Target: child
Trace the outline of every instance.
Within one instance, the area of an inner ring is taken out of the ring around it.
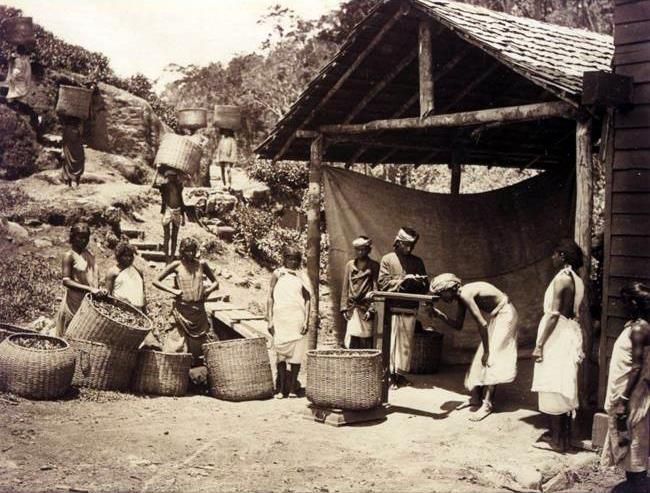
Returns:
[[[273,336],[273,342],[277,357],[277,398],[285,398],[289,396],[297,396],[297,380],[304,355],[307,349],[307,339],[308,325],[311,297],[311,289],[309,281],[303,271],[299,270],[302,258],[300,250],[288,246],[283,253],[283,266],[275,270],[272,275],[267,303],[267,316],[269,333]],[[287,363],[290,363],[290,371],[287,371]]]
[[[369,257],[372,247],[372,241],[364,236],[360,236],[352,242],[355,252],[355,258],[346,263],[341,298],[341,312],[347,323],[345,340],[344,344],[347,349],[371,349],[373,345],[373,328],[374,306],[364,298],[370,291],[377,290],[377,282],[379,271],[379,264]]]
[[[166,180],[162,184],[154,186],[160,190],[161,198],[161,208],[163,231],[163,249],[166,256],[166,262],[169,264],[174,258],[176,249],[178,234],[180,227],[185,224],[185,206],[183,200],[183,185],[179,179],[178,172],[173,169],[166,169],[163,174]]]
[[[471,391],[470,406],[478,408],[482,396],[483,400],[481,407],[470,420],[477,421],[484,419],[492,412],[494,392],[497,384],[513,382],[517,371],[517,334],[516,327],[518,316],[515,308],[504,293],[491,284],[481,281],[462,285],[460,279],[453,274],[448,273],[436,276],[431,283],[430,290],[433,295],[440,295],[445,302],[458,301],[457,318],[453,319],[434,307],[432,314],[457,330],[462,330],[467,309],[479,325],[481,341],[465,379],[465,387]],[[482,313],[489,314],[488,322]]]
[[[133,265],[136,249],[127,242],[120,242],[115,249],[115,256],[117,264],[108,271],[106,278],[106,287],[109,294],[114,297],[128,303],[144,312],[146,311],[146,300],[144,278],[141,272]]]
[[[101,297],[106,296],[107,292],[103,289],[99,289],[99,278],[93,254],[87,248],[90,237],[90,228],[86,222],[77,222],[70,229],[70,240],[71,249],[64,254],[62,264],[62,282],[66,289],[56,320],[56,336],[63,336],[72,318],[79,308],[84,297],[88,293]]]
[[[221,169],[222,182],[225,189],[230,190],[232,189],[232,180],[231,171],[233,166],[237,161],[237,144],[234,135],[234,131],[230,129],[221,129],[221,138],[217,148],[215,160],[219,165]]]
[[[30,90],[32,83],[32,70],[27,48],[23,45],[18,45],[15,52],[11,54],[9,62],[6,83],[8,87],[8,92],[6,96],[7,104],[12,109],[25,115],[29,118],[30,124],[39,137],[39,119],[37,113],[24,101]]]
[[[60,120],[62,127],[62,144],[64,160],[62,170],[62,177],[65,183],[71,188],[73,180],[78,188],[85,169],[85,153],[83,145],[83,126],[81,120],[75,117],[61,116]]]
[[[202,355],[202,344],[207,343],[212,336],[210,332],[211,327],[206,313],[204,304],[210,293],[217,289],[219,285],[212,270],[205,261],[197,259],[198,247],[196,240],[189,238],[184,238],[180,244],[179,251],[180,259],[169,264],[153,284],[159,289],[175,296],[172,312],[175,322],[171,332],[166,337],[163,349],[166,352],[190,352],[194,357],[196,365],[200,364],[200,359]],[[175,275],[173,288],[162,283],[171,274]],[[204,276],[212,283],[208,286],[204,287]]]

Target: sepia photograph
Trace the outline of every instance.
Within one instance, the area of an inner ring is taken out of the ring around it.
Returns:
[[[650,0],[0,0],[0,493],[650,493]]]

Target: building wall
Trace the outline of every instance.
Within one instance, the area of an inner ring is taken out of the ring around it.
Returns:
[[[650,0],[633,1],[627,0],[615,0],[614,20],[615,24],[614,40],[615,44],[614,69],[616,73],[632,77],[634,82],[633,107],[616,110],[614,124],[614,149],[613,158],[607,170],[607,195],[605,241],[605,260],[603,286],[603,311],[600,359],[599,402],[603,402],[612,347],[626,320],[619,293],[622,286],[636,280],[650,282]]]

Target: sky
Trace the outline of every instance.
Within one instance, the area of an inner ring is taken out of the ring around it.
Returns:
[[[127,76],[140,72],[155,80],[169,63],[206,65],[211,62],[227,62],[235,55],[256,50],[265,37],[268,27],[258,25],[256,21],[273,5],[278,4],[288,7],[304,18],[316,18],[338,6],[342,0],[1,0],[1,3],[22,9],[24,15],[33,17],[34,21],[64,40],[104,54],[110,58],[111,65],[118,75]]]

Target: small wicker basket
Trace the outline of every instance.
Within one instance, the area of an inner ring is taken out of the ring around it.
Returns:
[[[145,327],[132,327],[113,320],[97,310],[93,304],[93,298],[91,294],[87,294],[82,302],[80,307],[72,319],[65,333],[65,337],[102,343],[113,347],[136,350],[142,343],[152,327],[152,321],[139,310],[129,304],[111,297],[108,298],[111,303],[125,310],[139,315],[143,321]]]
[[[195,175],[198,171],[202,154],[202,150],[200,146],[187,137],[178,135],[173,133],[167,133],[162,136],[155,160],[155,166],[168,166],[179,170],[190,176]]]
[[[70,343],[76,354],[76,364],[74,370],[73,385],[104,390],[114,390],[123,391],[128,390],[133,372],[137,359],[137,351],[109,346],[96,342],[70,338]]]
[[[219,399],[234,401],[240,401],[269,398],[273,396],[273,381],[269,357],[265,338],[239,339],[203,344],[203,348],[208,374],[211,395]]]
[[[178,125],[182,128],[195,129],[205,128],[207,125],[207,109],[199,108],[180,109],[177,114]]]
[[[32,19],[31,17],[24,17],[14,17],[6,18],[4,25],[4,29],[7,42],[16,45],[31,45],[34,41],[34,31]]]
[[[225,129],[238,130],[241,128],[241,111],[239,107],[234,105],[215,105],[214,112],[214,119],[213,123],[216,127]]]
[[[306,395],[309,401],[318,406],[322,407],[349,410],[366,410],[375,408],[381,404],[382,390],[382,368],[381,351],[372,349],[366,350],[354,350],[337,349],[333,350],[311,350],[307,352],[307,376]]]
[[[411,361],[410,373],[419,374],[429,374],[436,373],[439,367],[442,353],[443,337],[442,333],[435,331],[415,332],[414,344]]]
[[[11,335],[0,344],[0,389],[31,399],[55,399],[65,394],[71,385],[75,366],[75,354],[67,342],[61,338],[34,334],[21,333]],[[19,337],[34,338],[56,342],[61,347],[50,349],[38,349],[21,346],[14,341]]]
[[[181,396],[186,394],[189,380],[189,371],[192,365],[193,359],[191,353],[166,353],[149,350],[139,350],[133,377],[132,389],[137,393],[170,396]]]
[[[34,330],[14,325],[2,322],[0,322],[0,343],[5,339],[11,335],[19,333],[37,333]]]
[[[60,85],[58,99],[56,107],[56,113],[60,115],[74,117],[84,120],[88,119],[92,94],[90,89],[80,87],[64,85]]]

